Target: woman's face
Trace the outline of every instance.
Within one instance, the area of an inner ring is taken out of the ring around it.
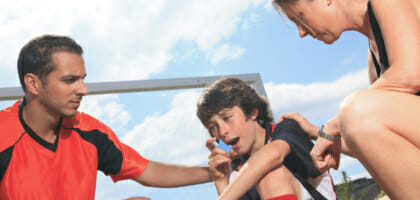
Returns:
[[[287,10],[286,14],[290,20],[294,22],[298,29],[300,37],[305,37],[306,35],[310,35],[314,38],[324,42],[327,44],[331,44],[338,39],[341,33],[339,30],[339,26],[337,26],[337,21],[335,13],[334,4],[334,0],[314,0],[310,2],[306,0],[300,0],[295,3],[292,3],[282,10]]]

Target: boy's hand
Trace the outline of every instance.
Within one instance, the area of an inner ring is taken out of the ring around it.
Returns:
[[[317,138],[317,134],[319,129],[320,128],[312,124],[304,117],[299,113],[297,112],[293,112],[291,113],[286,113],[284,114],[278,119],[277,124],[281,122],[282,120],[287,119],[291,119],[295,120],[304,131],[311,139],[316,140]]]
[[[228,153],[225,151],[219,148],[213,148],[212,146],[212,142],[216,139],[212,138],[211,138],[207,140],[206,145],[207,147],[211,152],[210,156],[209,154],[209,159],[208,163],[210,171],[212,178],[215,182],[219,180],[223,180],[223,181],[227,180],[227,175],[229,171],[231,162],[231,160]]]
[[[231,149],[229,153],[229,158],[232,160],[238,159],[239,158],[239,154],[232,149]]]

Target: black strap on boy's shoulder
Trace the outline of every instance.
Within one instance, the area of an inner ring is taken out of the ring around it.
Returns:
[[[322,194],[311,185],[305,180],[301,179],[300,177],[296,176],[296,177],[299,181],[305,188],[315,200],[327,200]]]
[[[310,184],[308,183],[306,179],[301,176],[301,175],[297,173],[293,173],[293,174],[296,178],[305,188],[311,196],[312,198],[313,196],[314,200],[328,200],[323,195]],[[302,162],[301,160],[298,161]],[[297,159],[299,159],[298,157]]]

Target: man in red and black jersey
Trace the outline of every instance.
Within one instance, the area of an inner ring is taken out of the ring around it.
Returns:
[[[152,161],[144,158],[133,149],[121,142],[110,128],[90,115],[77,111],[83,96],[87,95],[88,91],[84,82],[86,75],[82,48],[73,39],[63,36],[45,35],[29,41],[21,50],[18,61],[18,71],[21,84],[25,94],[24,98],[0,112],[0,178],[0,199],[40,199],[44,200],[53,199],[94,199],[95,193],[97,170],[102,171],[116,181],[127,179],[132,179],[146,186],[159,187],[175,187],[202,183],[212,181],[207,167],[193,167],[174,165]]]

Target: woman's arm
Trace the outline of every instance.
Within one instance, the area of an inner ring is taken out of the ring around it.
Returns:
[[[402,92],[414,94],[420,90],[420,19],[419,12],[420,8],[418,0],[371,0],[371,5],[383,34],[390,66],[388,70],[383,73],[380,78],[373,83],[370,88],[375,89],[379,89]]]

